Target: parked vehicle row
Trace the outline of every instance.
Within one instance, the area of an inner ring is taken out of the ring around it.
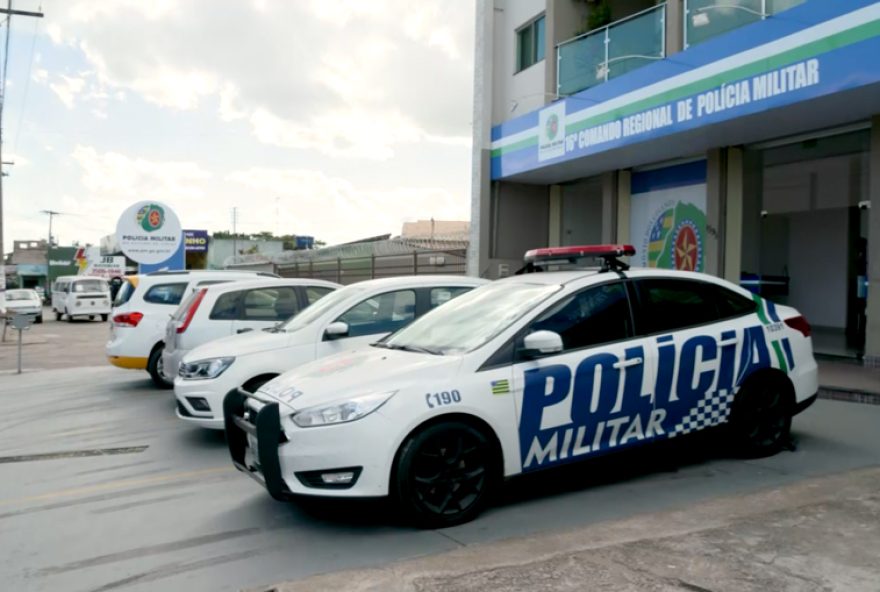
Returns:
[[[346,498],[390,496],[417,525],[441,528],[471,520],[487,507],[504,479],[723,425],[729,441],[745,455],[770,455],[786,445],[793,416],[814,402],[818,385],[809,324],[794,308],[778,306],[720,278],[689,272],[630,268],[618,259],[635,253],[631,246],[606,245],[535,250],[527,255],[526,273],[494,282],[458,276],[401,277],[366,281],[343,287],[325,282],[196,273],[148,275],[130,279],[120,292],[108,353],[145,362],[120,366],[153,369],[161,386],[173,379],[178,418],[201,427],[224,430],[233,464],[281,501],[304,495]],[[184,285],[173,290],[178,306],[156,309],[150,330],[121,334],[144,323],[146,296],[155,290],[168,295],[172,281]],[[549,271],[584,258],[600,258],[600,268]]]

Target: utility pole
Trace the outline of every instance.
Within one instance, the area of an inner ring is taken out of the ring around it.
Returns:
[[[50,270],[51,261],[50,254],[52,243],[52,224],[54,216],[61,215],[61,213],[53,210],[41,210],[41,213],[47,214],[49,217],[49,229],[47,246],[46,257],[46,262],[47,268],[45,292],[48,296],[49,292]]]
[[[12,15],[35,17],[40,18],[44,16],[42,12],[21,11],[12,9],[12,0],[7,0],[6,8],[0,8],[0,14],[7,15],[6,23],[5,44],[2,73],[0,71],[0,88],[2,92],[0,96],[0,313],[5,312],[5,292],[6,286],[5,263],[5,253],[3,227],[3,195],[2,186],[4,174],[2,170],[2,151],[3,143],[2,136],[3,108],[5,103],[7,67],[9,58],[9,41]]]
[[[238,252],[237,249],[237,207],[233,207],[232,210],[233,235],[233,257],[237,257]]]

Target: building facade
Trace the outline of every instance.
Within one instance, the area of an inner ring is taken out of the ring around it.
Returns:
[[[813,325],[816,352],[859,358],[875,366],[880,360],[880,209],[871,207],[880,197],[880,2],[861,0],[508,0],[479,0],[477,10],[471,246],[468,273],[490,277],[506,276],[520,267],[524,251],[534,247],[613,242],[634,244],[636,265],[697,270],[721,276],[769,298],[798,307]]]

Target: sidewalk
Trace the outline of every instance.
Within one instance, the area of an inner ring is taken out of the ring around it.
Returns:
[[[818,359],[819,370],[820,398],[875,404],[880,404],[880,369],[866,367],[855,361],[840,361],[828,359]]]
[[[482,590],[498,592],[579,590],[729,592],[846,590],[852,592],[880,591],[880,567],[876,551],[880,546],[880,468],[870,468],[807,481],[750,495],[720,498],[677,511],[640,515],[624,520],[602,523],[571,531],[469,546],[449,552],[380,567],[326,574],[284,584],[256,589],[262,592],[300,592],[320,590],[452,592]]]

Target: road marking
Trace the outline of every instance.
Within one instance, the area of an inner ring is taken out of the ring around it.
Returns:
[[[123,489],[129,487],[181,480],[234,471],[235,469],[231,467],[218,467],[207,469],[163,475],[147,478],[112,481],[96,485],[74,488],[19,498],[0,500],[0,506],[38,501],[43,501],[60,498],[117,489]]]

